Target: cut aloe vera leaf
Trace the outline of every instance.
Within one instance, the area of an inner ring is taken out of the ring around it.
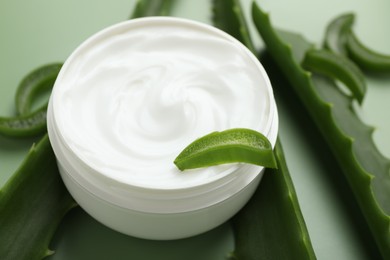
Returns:
[[[0,117],[0,134],[5,136],[22,138],[25,137],[30,137],[46,133],[46,114],[48,101],[46,102],[39,108],[33,111],[31,107],[32,103],[42,91],[50,91],[53,86],[62,65],[57,63],[43,66],[30,72],[21,82],[18,87],[15,98],[16,106],[19,115],[12,117]]]
[[[386,55],[375,51],[369,48],[365,45],[359,40],[354,32],[350,31],[348,34],[346,44],[348,55],[355,63],[365,71],[385,73],[390,73],[390,55]]]
[[[34,112],[24,115],[13,117],[0,117],[0,134],[4,136],[21,138],[35,136],[46,132],[46,122],[47,106],[43,106],[43,107]]]
[[[249,129],[239,128],[235,128],[219,132],[214,132],[204,136],[196,140],[187,146],[177,157],[174,161],[175,165],[181,170],[200,168],[230,163],[246,163],[253,164],[270,168],[276,168],[276,163],[271,144],[267,138],[259,132]]]
[[[25,260],[41,259],[53,252],[48,248],[51,238],[66,212],[76,205],[66,189],[59,175],[55,157],[50,145],[48,137],[46,136],[37,144],[32,146],[25,160],[16,172],[0,191],[0,225],[1,229],[0,236],[0,259],[4,260],[11,259]]]
[[[347,50],[345,45],[347,40],[347,34],[351,27],[354,22],[355,16],[351,13],[347,13],[337,17],[329,23],[326,29],[325,37],[324,42],[324,47],[329,50],[335,53],[343,55],[347,55]]]
[[[354,21],[354,14],[348,13],[339,16],[332,20],[327,27],[324,42],[324,46],[334,53],[341,54],[350,58],[363,70],[371,72],[376,72],[385,73],[390,71],[390,56],[374,51],[363,44],[357,37],[352,28]]]
[[[304,59],[302,62],[302,66],[307,69],[313,72],[319,73],[341,81],[350,91],[353,97],[361,104],[365,95],[367,87],[365,78],[363,74],[360,70],[354,63],[344,56],[325,50],[312,49],[307,51]]]
[[[15,101],[17,110],[20,115],[26,115],[32,111],[31,106],[33,102],[37,95],[44,91],[50,91],[53,86],[61,68],[63,64],[59,63],[45,65],[34,70],[27,75],[21,82],[18,87],[15,97]]]
[[[302,52],[307,51],[310,44],[304,40],[300,45],[298,39],[304,39],[293,34],[279,34],[272,26],[268,16],[255,3],[252,10],[254,22],[267,47],[268,51],[287,78],[311,117],[320,130],[339,163],[364,216],[381,253],[384,259],[390,259],[390,178],[389,174],[390,166],[390,161],[380,153],[373,142],[372,137],[373,128],[364,124],[352,110],[352,99],[328,83],[330,79],[325,80],[306,71],[301,66]],[[293,37],[295,41],[290,41]]]

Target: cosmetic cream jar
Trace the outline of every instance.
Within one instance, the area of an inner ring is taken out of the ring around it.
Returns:
[[[229,35],[211,26],[184,19],[163,17],[150,17],[131,20],[114,25],[95,34],[79,46],[65,62],[55,83],[48,107],[48,133],[64,183],[73,197],[86,212],[105,225],[122,233],[141,238],[162,240],[184,238],[205,232],[223,223],[240,210],[249,199],[257,187],[264,171],[263,167],[239,163],[235,163],[180,172],[173,163],[174,159],[189,143],[208,133],[237,127],[254,129],[264,134],[275,145],[278,129],[278,116],[271,85],[264,69],[257,59],[246,47]]]

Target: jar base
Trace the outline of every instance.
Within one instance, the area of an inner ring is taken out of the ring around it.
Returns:
[[[193,211],[178,213],[157,213],[141,212],[117,206],[106,201],[96,196],[88,191],[75,181],[58,162],[59,171],[66,187],[78,204],[92,217],[104,225],[112,229],[121,233],[143,239],[158,240],[173,240],[186,238],[204,233],[224,223],[238,212],[246,203],[254,193],[261,179],[263,171],[246,187],[238,193],[231,197],[215,205],[206,208]]]

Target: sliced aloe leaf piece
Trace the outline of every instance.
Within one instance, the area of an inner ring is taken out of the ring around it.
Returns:
[[[365,45],[359,40],[354,32],[350,31],[347,37],[346,45],[349,57],[360,67],[364,70],[372,72],[377,72],[386,73],[390,72],[390,55],[386,55],[375,51],[369,48]]]
[[[346,13],[336,18],[329,23],[326,29],[325,37],[324,42],[324,47],[329,50],[335,53],[343,55],[347,55],[347,52],[345,44],[347,40],[347,34],[351,27],[354,22],[355,16],[351,13]]]
[[[46,132],[46,122],[47,106],[44,106],[34,112],[24,115],[13,117],[0,117],[0,134],[4,136],[11,137],[15,137],[19,138],[35,136]]]
[[[339,16],[332,20],[327,27],[324,43],[325,47],[334,53],[348,56],[352,60],[363,70],[373,72],[385,73],[390,71],[390,56],[374,51],[363,44],[357,37],[352,28],[355,19],[354,14],[348,13]]]
[[[204,136],[196,140],[187,146],[177,157],[174,161],[175,165],[181,170],[191,169],[218,165],[223,164],[240,162],[264,166],[270,168],[276,168],[276,163],[271,144],[267,138],[262,134],[254,130],[241,128],[235,128],[219,132],[214,132]]]
[[[18,87],[15,97],[15,101],[17,110],[20,115],[25,115],[31,112],[31,106],[33,101],[40,93],[44,91],[51,90],[62,66],[62,63],[55,63],[51,64],[45,65],[34,70],[27,75],[21,82]]]
[[[365,78],[363,74],[357,66],[346,57],[326,50],[311,49],[307,51],[304,59],[302,62],[303,67],[311,71],[319,73],[331,77],[340,81],[347,87],[360,104],[361,104],[365,95],[367,87]]]
[[[29,73],[21,82],[18,87],[15,98],[16,106],[19,115],[12,117],[0,117],[0,134],[5,136],[14,137],[30,137],[46,133],[46,114],[48,101],[39,108],[32,112],[31,104],[42,91],[50,91],[53,86],[56,79],[61,68],[62,64],[56,63],[54,64],[49,64],[36,69]]]

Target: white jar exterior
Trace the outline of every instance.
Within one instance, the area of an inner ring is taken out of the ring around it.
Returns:
[[[173,239],[182,238],[202,233],[223,223],[236,213],[247,201],[256,189],[263,173],[263,167],[239,164],[225,167],[222,174],[209,177],[202,180],[187,180],[181,184],[171,186],[155,184],[150,186],[121,178],[116,178],[91,164],[76,151],[68,142],[64,125],[60,122],[62,117],[69,117],[60,115],[61,100],[60,95],[61,81],[66,81],[66,76],[71,77],[72,65],[78,57],[84,55],[91,44],[124,32],[129,33],[136,27],[170,24],[178,24],[189,30],[194,29],[204,31],[216,38],[230,43],[239,48],[255,66],[255,70],[262,78],[262,91],[268,102],[262,113],[266,113],[266,118],[260,127],[249,127],[264,133],[275,145],[278,128],[278,119],[276,107],[269,81],[265,72],[255,57],[244,47],[229,36],[211,27],[187,20],[174,18],[142,18],[112,26],[89,39],[77,49],[66,62],[56,82],[50,102],[48,112],[48,127],[49,137],[58,160],[61,175],[68,189],[77,202],[92,216],[104,224],[120,232],[138,237],[150,239]]]

